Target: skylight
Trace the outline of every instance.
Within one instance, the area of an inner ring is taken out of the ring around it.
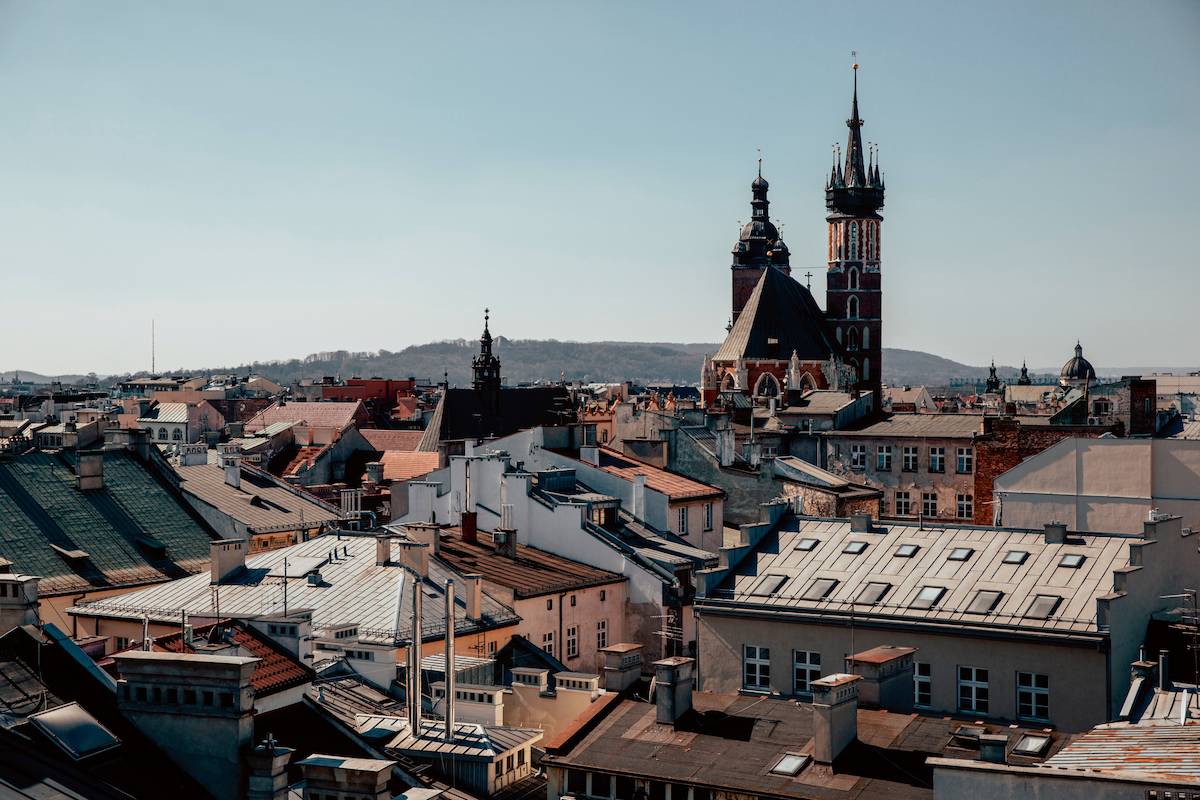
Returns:
[[[38,728],[75,761],[120,745],[120,740],[77,703],[73,702],[31,715],[31,721]]]
[[[1003,564],[1019,565],[1024,563],[1028,556],[1028,552],[1019,550],[1009,550],[1003,558]]]
[[[1063,567],[1067,568],[1076,569],[1080,568],[1084,562],[1086,558],[1083,554],[1064,554],[1059,563],[1059,567]]]
[[[751,590],[750,594],[756,596],[769,596],[775,594],[787,579],[788,576],[777,574],[768,574],[760,578],[755,587]]]
[[[847,543],[842,552],[844,553],[857,555],[865,551],[867,547],[867,542],[863,541],[852,541]]]
[[[986,728],[970,726],[960,726],[953,731],[951,738],[951,744],[962,748],[977,749],[979,746],[979,740],[981,735],[987,732]]]
[[[1057,596],[1041,595],[1037,595],[1031,603],[1025,615],[1026,618],[1039,619],[1046,619],[1050,617],[1058,607],[1061,602],[1062,598]]]
[[[973,553],[973,548],[960,547],[953,549],[948,557],[948,560],[953,561],[967,561]]]
[[[769,770],[772,774],[788,776],[795,776],[809,763],[811,757],[806,755],[787,753]]]
[[[929,609],[934,607],[940,600],[946,590],[944,587],[932,586],[923,586],[910,606],[913,608],[922,609]]]
[[[914,544],[900,544],[894,552],[895,557],[904,558],[912,558],[920,549],[918,545]]]
[[[875,604],[879,602],[891,588],[891,584],[883,582],[869,582],[859,592],[854,602],[866,604]]]
[[[806,552],[811,551],[816,547],[819,542],[817,539],[811,538],[803,538],[795,545],[794,549],[798,551],[802,551]]]
[[[836,586],[838,581],[834,579],[824,578],[816,578],[808,588],[801,596],[802,599],[809,600],[821,600],[826,598]]]
[[[983,614],[990,613],[996,606],[1003,596],[1003,592],[990,590],[981,590],[976,593],[974,598],[966,610],[969,613]]]
[[[1040,756],[1045,753],[1052,740],[1050,736],[1031,734],[1026,734],[1019,739],[1016,745],[1012,748],[1012,752],[1018,754],[1028,756]]]

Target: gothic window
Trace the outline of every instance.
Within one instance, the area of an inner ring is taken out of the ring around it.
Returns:
[[[850,296],[847,301],[847,311],[846,316],[850,319],[857,319],[859,315],[859,302],[857,296]]]
[[[847,351],[856,351],[858,348],[858,336],[856,328],[849,328],[847,334],[846,347]]]
[[[812,391],[816,390],[817,387],[813,378],[807,371],[801,375],[800,387],[803,392]]]
[[[867,259],[875,259],[875,239],[876,223],[873,222],[868,224],[867,229],[868,242],[867,245]]]
[[[164,428],[160,428],[158,431],[158,440],[168,440],[168,431]]]
[[[843,338],[842,330],[839,326],[835,331],[835,335],[838,342],[842,344]]]
[[[754,394],[760,397],[775,397],[779,395],[780,389],[777,379],[770,373],[763,373],[759,378],[756,384]]]
[[[869,349],[870,347],[870,330],[868,326],[864,326],[862,336],[862,346],[864,350]]]
[[[863,380],[870,380],[870,365],[869,358],[864,358],[862,368],[862,376]]]
[[[848,273],[847,285],[849,289],[854,290],[859,289],[859,273],[856,267],[851,267]]]
[[[733,374],[727,373],[724,377],[721,384],[721,391],[730,391],[736,389],[736,384]]]
[[[849,260],[858,260],[858,243],[859,227],[857,222],[851,222],[849,230]]]

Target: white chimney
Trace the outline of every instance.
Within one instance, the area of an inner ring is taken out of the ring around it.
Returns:
[[[857,738],[857,705],[859,676],[841,673],[835,673],[811,682],[810,687],[813,693],[814,734],[812,757],[818,763],[831,764],[850,742]]]
[[[593,466],[599,466],[599,448],[596,446],[582,446],[580,449],[580,461]]]
[[[632,505],[631,512],[634,517],[639,520],[645,520],[645,500],[646,478],[645,474],[638,474],[634,476],[632,491]]]
[[[655,685],[656,721],[661,724],[675,724],[692,706],[693,671],[694,659],[680,656],[674,656],[654,662],[655,674]]]
[[[224,471],[224,482],[228,485],[236,489],[240,489],[241,472],[240,465],[241,455],[230,452],[227,452],[221,455],[221,460]]]
[[[210,542],[210,583],[219,585],[231,576],[244,569],[247,543],[245,539],[227,539]]]
[[[184,444],[179,446],[179,464],[183,467],[202,465],[207,463],[208,453],[208,447],[203,443],[197,443],[193,444]]]

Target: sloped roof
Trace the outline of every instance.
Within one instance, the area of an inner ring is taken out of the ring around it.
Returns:
[[[441,540],[440,556],[463,574],[479,574],[486,580],[513,590],[517,598],[534,597],[545,594],[626,581],[624,576],[568,559],[530,546],[518,544],[516,559],[494,552],[491,534],[479,532],[479,542],[473,544],[463,541],[460,528],[450,528]]]
[[[789,359],[794,350],[801,361],[827,361],[833,353],[842,354],[842,347],[836,340],[823,312],[813,298],[809,290],[775,267],[767,267],[732,329],[714,357],[714,361],[731,362],[740,358],[782,360]]]
[[[216,537],[183,500],[131,453],[109,450],[103,456],[104,488],[84,493],[75,488],[76,453],[69,451],[52,454],[33,452],[0,461],[0,556],[13,562],[13,571],[43,577],[38,591],[45,595],[159,582],[188,575],[207,567],[211,541]],[[69,559],[65,554],[78,551],[87,557]]]
[[[280,422],[303,422],[314,428],[331,428],[340,430],[357,421],[364,421],[368,418],[362,401],[346,402],[334,402],[300,402],[274,403],[256,414],[246,422],[245,429],[250,433]]]
[[[383,476],[386,481],[406,481],[426,475],[438,468],[439,457],[436,452],[385,451],[379,459],[383,467]]]
[[[498,412],[494,415],[485,413],[482,394],[474,389],[447,388],[440,400],[417,449],[423,451],[436,451],[440,441],[503,436],[524,429],[547,425],[561,424],[563,420],[557,412],[567,411],[571,408],[568,390],[562,386],[540,386],[536,387],[501,387]]]
[[[258,698],[311,682],[316,675],[311,668],[301,663],[266,636],[245,625],[235,624],[227,627],[226,641],[242,650],[251,657],[259,659],[251,678],[251,684]],[[197,653],[193,645],[184,643],[181,632],[155,638],[153,645],[154,651],[180,653]],[[206,625],[194,630],[195,641],[205,641],[218,625]]]
[[[419,430],[394,430],[363,428],[359,431],[371,446],[375,450],[383,452],[390,451],[416,451],[425,431]]]
[[[234,488],[225,482],[223,466],[209,463],[189,466],[174,466],[181,479],[180,489],[222,513],[244,524],[253,532],[299,528],[302,516],[304,525],[314,527],[340,519],[340,510],[297,488],[288,486],[267,474],[255,469],[243,467],[241,471],[241,488]]]
[[[148,410],[138,421],[143,422],[174,423],[186,423],[188,419],[188,404],[183,402],[172,402],[168,403],[159,403]]]
[[[1154,725],[1138,725],[1116,724],[1094,728],[1074,740],[1047,761],[1045,767],[1093,772],[1132,772],[1160,776],[1180,776],[1192,779],[1200,778],[1200,727],[1193,721],[1182,727],[1175,719],[1174,724]]]
[[[827,437],[902,438],[961,438],[968,439],[982,432],[983,416],[976,414],[937,414],[897,413],[878,421],[869,423],[854,429],[830,431],[823,433]]]
[[[605,472],[632,482],[637,475],[646,475],[646,486],[665,495],[672,501],[677,501],[724,496],[724,491],[717,487],[702,483],[674,472],[638,461],[606,448],[599,448],[599,468]]]

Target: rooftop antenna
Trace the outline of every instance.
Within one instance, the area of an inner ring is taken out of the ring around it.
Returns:
[[[152,318],[151,340],[152,362],[151,375],[156,375],[156,321]]]
[[[757,148],[758,157],[757,161],[758,163],[758,177],[761,178],[762,176],[762,164],[763,160],[762,155],[762,151],[761,146]]]

